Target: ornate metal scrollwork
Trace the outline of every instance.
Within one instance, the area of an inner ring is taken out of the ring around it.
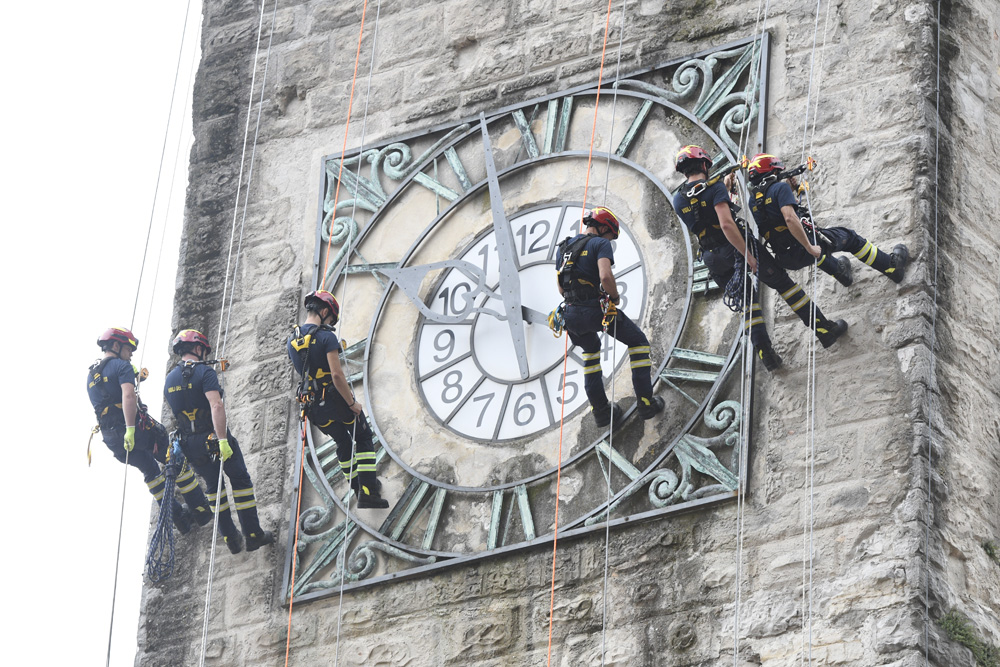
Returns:
[[[703,58],[695,58],[681,63],[673,73],[670,90],[636,79],[623,79],[616,85],[634,88],[676,104],[689,103],[697,90],[697,99],[690,105],[696,117],[710,125],[716,115],[722,113],[718,126],[719,135],[733,153],[739,155],[742,151],[733,135],[739,137],[749,130],[751,122],[757,117],[759,106],[759,97],[761,42],[757,40],[746,47],[713,53]],[[735,62],[727,69],[722,64],[735,58]],[[739,82],[745,79],[746,83],[742,91],[737,89]]]

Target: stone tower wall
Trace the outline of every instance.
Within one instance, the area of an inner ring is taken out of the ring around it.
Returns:
[[[945,13],[942,166],[945,210],[940,217],[938,316],[933,309],[936,3],[844,0],[823,7],[813,68],[814,3],[793,0],[769,5],[767,28],[772,36],[768,149],[794,162],[806,151],[823,164],[811,197],[819,221],[850,226],[887,249],[907,242],[914,263],[900,288],[855,262],[855,284],[848,289],[824,279],[813,292],[828,315],[848,319],[851,332],[834,348],[817,352],[815,465],[809,467],[806,402],[808,335],[783,306],[767,313],[785,370],[761,379],[745,514],[738,664],[794,665],[807,650],[820,665],[923,665],[925,592],[929,571],[931,617],[958,606],[994,644],[1000,637],[998,568],[978,543],[999,533],[996,400],[997,278],[992,268],[999,238],[989,214],[997,209],[997,16],[991,0],[952,2]],[[280,527],[279,546],[249,554],[217,554],[209,629],[208,665],[280,664],[285,648],[287,614],[281,586],[297,437],[290,396],[294,382],[282,345],[311,283],[321,158],[341,150],[361,3],[279,2],[266,80],[257,77],[253,100],[265,95],[226,352],[235,367],[226,374],[227,410],[252,472],[264,526]],[[597,79],[606,3],[562,0],[427,3],[403,0],[382,5],[368,115],[363,116],[365,79],[360,77],[348,146],[384,139]],[[346,665],[545,665],[551,552],[543,549],[444,570],[439,574],[361,590],[294,608],[290,665],[326,665],[338,660]],[[714,509],[611,531],[607,627],[608,665],[711,665],[732,663],[737,573],[735,503]],[[191,175],[173,324],[217,333],[260,6],[231,0],[205,0],[202,61],[196,80]],[[628,2],[621,68],[628,71],[753,35],[758,5],[747,1],[643,0]],[[137,665],[160,666],[198,663],[210,538],[203,532],[179,541],[178,572],[163,586],[145,588]],[[552,662],[562,665],[599,664],[605,550],[602,538],[560,542]],[[930,625],[930,664],[971,665],[969,653]],[[811,480],[815,521],[812,586],[803,586]],[[929,504],[926,459],[928,422],[936,434]],[[361,48],[362,70],[371,49],[373,4]],[[812,592],[811,643],[804,613],[803,590]],[[803,140],[811,73],[810,116],[819,120]],[[930,519],[931,569],[925,567],[924,546]]]

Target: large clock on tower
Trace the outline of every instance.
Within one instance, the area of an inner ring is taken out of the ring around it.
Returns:
[[[669,203],[682,178],[674,173],[673,156],[683,144],[698,143],[714,154],[717,166],[735,162],[742,135],[758,145],[764,132],[756,113],[763,91],[759,66],[766,41],[739,43],[664,65],[601,87],[585,86],[481,113],[466,120],[324,159],[324,203],[317,237],[316,277],[342,301],[339,333],[346,346],[344,361],[356,393],[362,393],[377,441],[382,495],[391,501],[389,510],[356,510],[339,471],[335,445],[318,432],[310,432],[303,470],[298,550],[289,550],[286,589],[294,566],[296,600],[318,597],[340,587],[365,585],[550,541],[555,527],[557,474],[560,534],[582,534],[641,516],[650,519],[695,505],[732,499],[738,487],[749,397],[742,389],[740,318],[727,309],[697,260],[697,249]],[[608,206],[622,222],[622,234],[614,243],[615,271],[624,310],[650,337],[655,393],[666,400],[666,410],[654,421],[637,418],[626,348],[606,336],[601,362],[608,395],[626,411],[614,433],[595,427],[584,393],[582,352],[550,330],[546,317],[559,303],[554,266],[557,243],[578,232],[585,207]]]

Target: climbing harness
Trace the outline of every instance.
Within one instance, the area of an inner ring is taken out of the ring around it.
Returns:
[[[602,299],[603,292],[600,286],[583,276],[578,265],[579,257],[586,255],[587,242],[597,237],[590,235],[584,234],[576,238],[568,237],[558,244],[557,279],[559,285],[562,289],[564,300],[569,303],[580,303]]]
[[[184,458],[180,448],[180,435],[178,429],[170,434],[170,444],[166,453],[166,464],[163,471],[165,481],[156,526],[150,539],[150,544],[146,558],[146,574],[151,583],[158,583],[167,579],[173,573],[175,550],[175,542],[172,528],[173,518],[173,502],[176,480],[184,463]]]

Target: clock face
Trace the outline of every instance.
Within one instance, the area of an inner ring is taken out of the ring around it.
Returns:
[[[343,362],[357,394],[361,392],[378,443],[378,474],[391,508],[345,513],[350,492],[339,471],[335,445],[319,432],[310,432],[298,553],[290,553],[289,568],[296,567],[296,595],[321,596],[342,573],[351,585],[381,581],[409,569],[467,560],[544,540],[555,531],[558,476],[558,529],[584,532],[608,519],[612,524],[732,497],[739,483],[740,431],[748,395],[740,388],[740,316],[727,309],[697,258],[688,231],[673,213],[671,198],[682,179],[674,172],[672,157],[683,144],[700,143],[723,165],[739,153],[735,134],[763,131],[741,99],[757,99],[748,86],[751,64],[759,62],[762,42],[746,42],[647,71],[611,89],[578,88],[378,146],[324,163],[326,197],[316,252],[316,287],[323,279],[327,237],[333,235],[326,281],[343,306],[338,331],[347,349]],[[554,269],[557,243],[579,231],[584,208],[607,206],[622,220],[622,234],[614,244],[614,273],[623,298],[621,308],[650,338],[655,393],[666,401],[666,411],[649,422],[638,419],[626,348],[603,335],[602,368],[607,393],[626,413],[614,432],[595,427],[584,392],[582,356],[565,335],[554,337],[545,320],[560,302]],[[334,557],[346,540],[351,554],[344,573]],[[679,91],[672,82],[696,80],[707,70],[715,74]]]
[[[483,293],[471,301],[481,310],[465,308],[475,283],[458,268],[447,269],[431,293],[431,310],[446,317],[469,311],[459,323],[440,323],[425,317],[418,328],[415,373],[425,403],[434,416],[451,431],[470,440],[495,442],[515,440],[557,427],[562,416],[573,417],[589,404],[582,389],[583,361],[577,348],[571,348],[564,365],[565,341],[554,336],[545,322],[522,321],[528,374],[524,379],[515,360],[517,353],[507,323],[490,314],[504,311],[499,282],[500,261],[497,253],[496,230],[487,228],[457,258],[480,267],[494,295]],[[561,300],[555,282],[555,260],[559,241],[579,233],[583,209],[576,203],[545,204],[510,217],[521,305],[545,317]],[[613,244],[622,311],[635,313],[641,318],[646,299],[646,282],[641,251],[627,227]],[[610,362],[612,343],[618,368],[627,357],[627,347],[607,337],[605,377],[609,381],[613,369]]]

